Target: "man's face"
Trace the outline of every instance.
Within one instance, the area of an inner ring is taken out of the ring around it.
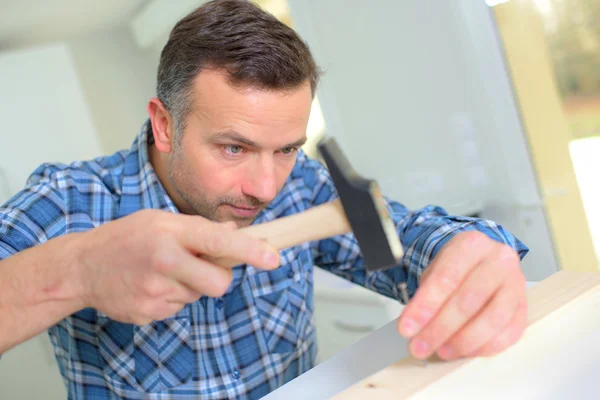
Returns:
[[[168,170],[170,182],[186,205],[183,212],[198,214],[214,221],[235,221],[239,227],[250,225],[261,211],[271,202],[283,186],[295,163],[297,149],[306,141],[306,129],[310,112],[312,97],[309,83],[291,91],[271,91],[232,87],[222,72],[206,70],[201,72],[195,82],[193,110],[187,117],[185,130],[180,138],[173,143],[173,150],[169,160]]]

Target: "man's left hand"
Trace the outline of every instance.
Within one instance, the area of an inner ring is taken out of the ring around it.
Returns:
[[[397,322],[400,335],[410,338],[409,349],[414,358],[424,359],[436,353],[441,359],[450,360],[463,357],[488,356],[504,350],[516,343],[522,335],[527,325],[527,309],[526,282],[520,267],[519,255],[510,247],[493,240],[482,232],[460,232],[441,249],[423,275],[418,289]]]

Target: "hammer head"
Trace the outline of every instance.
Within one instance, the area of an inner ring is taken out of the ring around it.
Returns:
[[[368,270],[380,270],[398,266],[403,255],[403,249],[394,223],[387,210],[385,201],[380,192],[378,184],[373,180],[362,177],[355,171],[333,138],[325,138],[319,142],[318,149],[324,160],[335,185],[350,226],[357,240]]]

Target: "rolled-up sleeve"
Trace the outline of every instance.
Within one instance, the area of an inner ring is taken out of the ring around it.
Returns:
[[[42,243],[65,232],[66,224],[66,213],[63,199],[51,169],[42,166],[31,175],[25,188],[15,195],[0,207],[0,260],[5,259],[19,252]]]
[[[492,239],[510,246],[523,258],[529,250],[522,242],[497,223],[483,219],[449,215],[441,206],[429,206],[415,210],[410,210],[400,203],[386,198],[389,213],[395,224],[405,253],[398,267],[382,271],[371,271],[367,270],[357,241],[353,234],[342,235],[316,242],[314,247],[316,265],[335,274],[386,296],[402,300],[396,284],[406,281],[411,295],[416,291],[420,276],[444,245],[457,234],[466,231],[480,231]],[[313,204],[315,205],[334,200],[338,195],[331,179],[325,169],[318,171],[313,186]]]

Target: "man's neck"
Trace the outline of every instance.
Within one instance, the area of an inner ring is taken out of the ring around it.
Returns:
[[[154,145],[149,143],[148,146],[148,154],[150,162],[156,175],[170,198],[181,213],[189,214],[189,207],[177,191],[169,178],[168,167],[168,162],[156,148]]]

